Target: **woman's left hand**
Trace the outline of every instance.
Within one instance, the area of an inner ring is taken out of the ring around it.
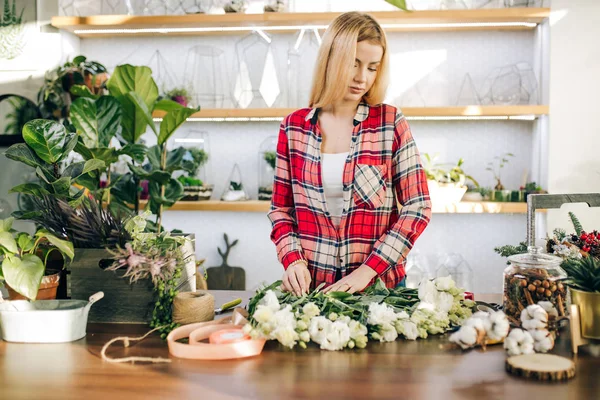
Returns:
[[[324,290],[324,293],[335,291],[354,293],[363,290],[377,274],[373,269],[366,265],[361,265],[360,267],[337,282],[336,282]]]

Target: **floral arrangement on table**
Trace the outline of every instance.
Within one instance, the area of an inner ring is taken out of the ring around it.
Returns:
[[[118,248],[112,252],[115,262],[106,270],[115,271],[125,267],[125,273],[123,277],[128,278],[132,284],[141,280],[151,279],[156,297],[150,327],[158,329],[162,339],[166,339],[167,333],[179,326],[172,319],[173,298],[178,294],[176,283],[181,276],[186,260],[182,251],[182,246],[188,239],[182,236],[178,237],[171,236],[169,232],[164,231],[160,233],[145,233],[149,212],[147,211],[130,219],[125,223],[125,228],[130,234],[133,240],[125,244],[125,248]]]
[[[257,292],[248,305],[249,319],[243,330],[252,337],[279,341],[284,347],[293,348],[297,345],[305,349],[309,342],[313,342],[325,350],[341,350],[345,348],[365,348],[369,340],[384,342],[394,341],[399,337],[411,340],[443,333],[459,325],[472,315],[473,301],[464,299],[464,290],[457,288],[451,277],[443,277],[433,280],[424,280],[418,289],[402,288],[387,289],[380,279],[360,293],[335,292],[323,293],[321,285],[310,293],[299,296],[281,290],[281,280]]]

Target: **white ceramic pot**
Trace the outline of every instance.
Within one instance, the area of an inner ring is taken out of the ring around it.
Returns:
[[[85,337],[89,310],[92,305],[104,296],[103,291],[90,296],[89,301],[81,300],[41,300],[30,302],[26,300],[5,301],[0,303],[0,332],[3,340],[11,342],[30,343],[59,343],[75,341]]]

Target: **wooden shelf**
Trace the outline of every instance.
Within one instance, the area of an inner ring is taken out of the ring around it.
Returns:
[[[215,200],[207,201],[180,201],[166,211],[216,211],[239,212],[258,212],[267,213],[270,208],[270,201],[262,201],[254,200],[242,202],[226,202]],[[433,213],[437,213],[448,214],[452,213],[467,214],[525,214],[527,211],[527,203],[521,203],[480,202],[461,202],[454,205],[443,207],[433,207]],[[140,208],[145,207],[146,201],[140,201]]]
[[[442,119],[479,118],[492,118],[523,119],[528,117],[535,118],[540,116],[549,114],[549,107],[545,105],[518,105],[514,106],[465,106],[443,107],[410,107],[400,108],[407,118],[419,119],[422,118]],[[228,121],[246,121],[270,119],[281,119],[293,112],[295,108],[273,108],[251,109],[224,109],[204,109],[192,115],[189,120],[192,121],[196,120],[205,121],[217,120]],[[164,118],[165,112],[161,111],[156,111],[152,114],[154,118]]]
[[[52,17],[51,26],[71,32],[81,37],[180,35],[198,35],[236,33],[245,32],[258,28],[277,32],[282,31],[292,32],[303,27],[322,29],[341,13],[335,12],[322,13],[282,13],[209,15],[203,14],[156,16],[103,15],[82,17],[74,16],[66,16]],[[504,30],[530,30],[550,16],[550,8],[499,8],[497,9],[451,10],[370,12],[382,25],[388,31],[405,31]]]

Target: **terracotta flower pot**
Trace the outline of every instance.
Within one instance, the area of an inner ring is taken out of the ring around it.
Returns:
[[[57,290],[59,285],[60,276],[60,272],[58,272],[53,274],[45,276],[42,279],[36,299],[37,300],[49,300],[56,299]],[[7,289],[9,294],[9,300],[27,300],[27,298],[16,292],[11,287],[7,285]]]

